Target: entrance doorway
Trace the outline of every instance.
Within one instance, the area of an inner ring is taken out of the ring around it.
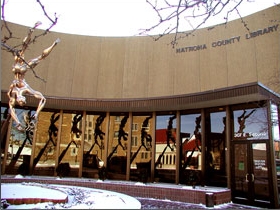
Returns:
[[[272,199],[273,201],[273,193],[272,187],[269,183],[270,177],[269,168],[270,162],[268,158],[269,149],[267,140],[241,140],[237,141],[232,141],[232,149],[231,153],[233,157],[232,158],[232,164],[231,168],[232,180],[232,202],[255,206],[266,207],[271,207],[273,204]]]

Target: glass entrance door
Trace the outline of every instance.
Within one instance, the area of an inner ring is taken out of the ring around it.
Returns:
[[[267,152],[268,146],[264,140],[252,141],[243,141],[233,142],[233,152],[232,150],[233,158],[232,177],[232,196],[233,202],[256,206],[267,207],[272,203],[271,200],[273,197],[270,193],[270,189],[269,180]]]

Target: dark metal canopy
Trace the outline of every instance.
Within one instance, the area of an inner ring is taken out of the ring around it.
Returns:
[[[45,96],[47,100],[45,107],[47,109],[61,109],[65,110],[88,111],[121,112],[140,112],[163,111],[183,110],[188,109],[206,108],[218,106],[222,106],[235,104],[246,103],[271,99],[277,103],[280,103],[280,96],[267,88],[261,84],[256,82],[257,83],[252,83],[219,89],[215,89],[208,91],[190,94],[145,98],[109,99],[100,99],[78,98],[68,98],[49,96]],[[26,98],[29,107],[37,107],[38,103],[38,99],[27,95]],[[2,90],[1,93],[2,104],[8,104],[7,91]]]

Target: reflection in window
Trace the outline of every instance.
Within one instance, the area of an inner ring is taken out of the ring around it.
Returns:
[[[76,156],[77,155],[77,151],[76,148],[72,148],[71,155],[72,156]]]
[[[210,163],[214,170],[219,170],[222,172],[221,173],[225,174],[225,141],[226,121],[226,113],[224,112],[212,112],[214,113],[210,113],[210,128],[211,132],[209,136],[208,141],[207,148],[209,153],[206,155],[210,156],[211,155],[212,162]]]
[[[30,162],[31,155],[32,151],[32,145],[34,144],[33,137],[34,132],[34,128],[33,126],[31,127],[30,121],[31,117],[35,112],[36,111],[20,109],[15,109],[16,114],[18,117],[23,126],[24,126],[25,130],[21,131],[16,127],[18,125],[13,121],[12,123],[11,132],[9,140],[9,144],[6,165],[6,173],[8,173],[13,174],[13,173],[18,171],[17,169],[24,163],[28,165]],[[1,119],[1,120],[6,118],[7,111],[6,110],[8,109],[3,110],[1,106]],[[1,142],[1,149],[5,147],[6,143]],[[6,138],[3,140],[6,141]]]
[[[152,120],[152,113],[142,113],[139,115],[134,115],[132,119],[132,137],[131,142],[130,173],[130,180],[135,180],[142,182],[146,182],[150,179],[151,175],[151,165],[152,143],[152,133],[149,127]]]
[[[137,131],[138,129],[138,124],[137,123],[133,123],[132,126],[132,131]]]
[[[110,116],[110,121],[108,149],[107,164],[107,169],[108,178],[113,179],[125,179],[127,160],[127,154],[128,150],[127,145],[127,141],[131,141],[131,139],[128,139],[128,133],[130,128],[129,123],[127,123],[129,119],[129,116],[130,115],[126,114],[122,116]]]
[[[148,152],[141,152],[141,159],[145,159],[144,160],[148,159]]]
[[[85,133],[87,134],[84,140],[83,163],[83,169],[82,173],[83,177],[96,178],[100,178],[98,174],[98,168],[100,168],[104,165],[105,153],[104,151],[105,137],[106,136],[105,129],[107,121],[106,115],[105,113],[97,114],[91,114],[87,113],[86,118],[87,126],[85,126]]]
[[[61,140],[59,145],[58,164],[56,171],[59,174],[60,169],[64,166],[69,164],[70,168],[69,172],[67,169],[67,174],[65,174],[65,176],[69,176],[71,172],[72,177],[73,176],[78,176],[78,174],[80,163],[81,153],[84,153],[81,149],[81,144],[82,138],[84,135],[81,130],[82,126],[83,118],[83,114],[81,113],[72,113],[68,112],[70,113],[63,113],[62,119],[61,136]]]
[[[181,115],[181,131],[182,153],[182,161],[181,159],[183,169],[201,169],[201,154],[200,150],[201,146],[200,131],[201,133],[201,115],[199,114],[190,114],[188,115]]]
[[[176,150],[180,149],[176,143],[176,134],[177,130],[176,125],[176,114],[172,114],[168,115],[160,115],[156,116],[156,146],[155,151],[156,149],[155,158],[155,170],[156,170],[155,174],[155,179],[161,182],[170,182],[174,183],[175,181],[175,172],[176,166],[172,161],[172,157],[177,155],[176,154]]]
[[[138,146],[137,136],[132,136],[131,146],[135,146],[133,147]]]
[[[253,108],[255,109],[250,109],[238,110],[234,111],[234,139],[240,139],[244,140],[248,139],[268,139],[268,128],[267,113],[266,108]]]

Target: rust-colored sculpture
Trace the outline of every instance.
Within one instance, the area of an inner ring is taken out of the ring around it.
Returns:
[[[9,98],[9,106],[11,115],[13,119],[17,124],[18,130],[24,130],[24,126],[19,120],[14,108],[16,101],[20,106],[24,106],[26,103],[26,99],[24,95],[26,93],[28,93],[36,98],[40,99],[40,101],[35,114],[32,116],[32,120],[37,121],[38,116],[40,112],[43,108],[46,102],[45,97],[38,91],[32,89],[25,80],[25,75],[28,70],[34,71],[33,68],[37,66],[41,61],[49,55],[52,50],[60,41],[58,38],[49,48],[47,48],[43,51],[41,55],[26,62],[24,58],[24,53],[28,46],[31,42],[31,36],[35,29],[37,27],[42,23],[37,22],[33,28],[30,28],[28,35],[23,39],[22,49],[20,50],[13,51],[14,58],[15,62],[13,66],[12,71],[15,76],[7,94]]]

